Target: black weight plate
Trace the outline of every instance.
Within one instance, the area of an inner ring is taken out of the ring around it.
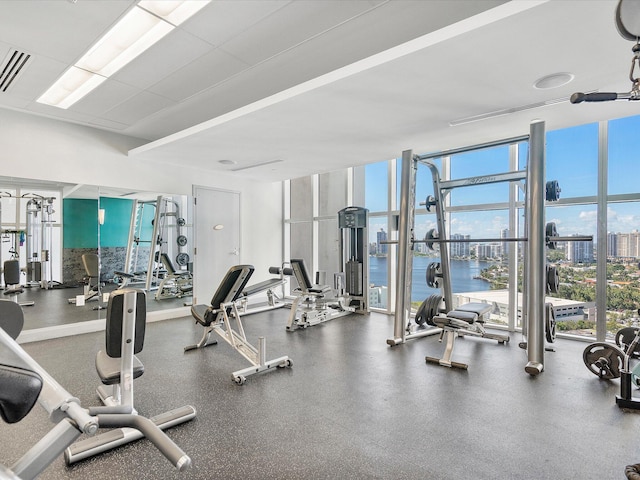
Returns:
[[[442,298],[440,295],[435,294],[431,295],[424,300],[418,309],[415,318],[415,323],[421,326],[425,323],[435,326],[435,322],[433,321],[433,317],[439,313],[439,308]]]
[[[425,204],[425,205],[427,212],[431,212],[433,211],[432,209],[436,204],[436,200],[434,196],[433,195],[429,195],[426,197]]]
[[[425,313],[426,321],[428,325],[437,326],[433,319],[437,315],[440,313],[440,304],[443,298],[439,295],[435,294],[431,295],[427,298],[428,303],[427,304],[427,309]]]
[[[436,230],[434,229],[429,229],[425,235],[424,239],[426,243],[427,248],[430,250],[434,250],[434,242],[429,241],[431,240],[438,239],[438,234]]]
[[[556,336],[556,326],[557,324],[553,307],[551,303],[547,303],[545,306],[545,332],[546,340],[550,343],[554,343]]]
[[[556,201],[560,198],[560,188],[558,180],[552,180],[547,182],[546,183],[546,200],[551,202]]]
[[[426,270],[426,282],[429,287],[434,288],[439,288],[439,284],[440,262],[430,262]]]
[[[546,224],[545,229],[545,234],[547,238],[547,247],[554,250],[556,249],[556,242],[548,239],[550,238],[548,237],[557,237],[558,235],[555,223],[554,222],[550,222]]]
[[[556,267],[552,266],[547,266],[547,272],[546,285],[548,293],[557,293],[559,288],[559,277],[558,272]]]
[[[623,367],[624,355],[619,349],[612,345],[602,342],[596,342],[586,347],[583,353],[583,360],[588,369],[593,373],[603,379],[614,379],[620,377],[620,371]]]
[[[416,313],[415,318],[415,323],[418,325],[423,326],[426,321],[426,317],[425,315],[427,307],[428,299],[425,299],[419,307]]]
[[[184,235],[179,235],[176,240],[178,245],[181,246],[185,246],[187,243],[187,237]]]
[[[620,347],[625,352],[635,338],[638,328],[634,327],[626,327],[621,329],[616,333],[615,340],[616,345]],[[640,341],[634,349],[631,355],[635,357],[640,357]]]
[[[187,253],[181,252],[183,253],[179,253],[176,257],[176,263],[181,266],[186,266],[189,262],[190,257]]]

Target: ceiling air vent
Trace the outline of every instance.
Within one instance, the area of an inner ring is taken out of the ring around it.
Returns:
[[[16,78],[24,68],[31,56],[32,55],[12,49],[7,55],[0,67],[0,92],[6,92]]]

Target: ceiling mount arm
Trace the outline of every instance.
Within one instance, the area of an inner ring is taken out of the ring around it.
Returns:
[[[619,0],[615,15],[615,22],[617,30],[624,39],[636,41],[632,49],[633,54],[629,78],[632,83],[631,91],[627,93],[601,92],[589,93],[584,93],[578,92],[571,95],[570,102],[575,104],[585,102],[598,102],[616,100],[640,100],[640,77],[634,77],[634,73],[637,61],[639,71],[640,69],[640,2],[636,0]]]

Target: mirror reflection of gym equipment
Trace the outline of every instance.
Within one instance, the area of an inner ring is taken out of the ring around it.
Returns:
[[[112,283],[113,271],[123,268],[128,236],[120,233],[128,229],[130,221],[130,203],[135,199],[142,201],[158,197],[158,193],[134,192],[102,187],[103,197],[98,187],[14,178],[0,179],[4,183],[0,190],[0,236],[1,240],[0,267],[8,260],[17,260],[19,264],[19,281],[14,291],[12,283],[15,279],[9,275],[10,294],[4,289],[3,296],[19,301],[23,305],[36,305],[25,313],[26,321],[23,338],[37,338],[48,335],[49,327],[68,326],[82,322],[82,328],[99,328],[96,320],[105,317],[96,309],[106,306],[102,292],[107,293],[115,287]],[[162,289],[161,302],[155,300],[155,295],[149,295],[147,301],[151,319],[184,306],[193,283],[189,267],[178,267],[173,257],[174,275],[164,275],[166,289]],[[185,207],[182,214],[188,222],[182,229],[182,234],[189,240],[184,247],[176,247],[175,255],[182,251],[191,256],[193,241],[189,197],[182,195],[171,196]],[[101,277],[99,282],[94,268],[87,269],[82,258],[91,255],[100,261]],[[49,312],[50,303],[61,301],[70,305],[64,312]],[[74,305],[78,295],[85,301],[85,305]],[[52,245],[42,252],[41,243]],[[177,278],[177,290],[172,280]],[[2,287],[6,280],[2,274]]]
[[[189,231],[191,227],[184,215],[183,210],[188,209],[190,205],[185,205],[181,198],[175,198],[168,196],[158,196],[155,200],[143,201],[134,200],[131,210],[129,236],[123,270],[114,270],[114,281],[122,287],[128,285],[142,285],[147,292],[156,291],[155,300],[192,296],[193,288],[190,250],[192,241]]]

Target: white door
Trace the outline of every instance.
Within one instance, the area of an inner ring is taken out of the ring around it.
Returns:
[[[195,210],[195,238],[194,283],[194,303],[209,303],[224,276],[230,267],[240,263],[240,192],[219,190],[206,187],[194,186]]]

